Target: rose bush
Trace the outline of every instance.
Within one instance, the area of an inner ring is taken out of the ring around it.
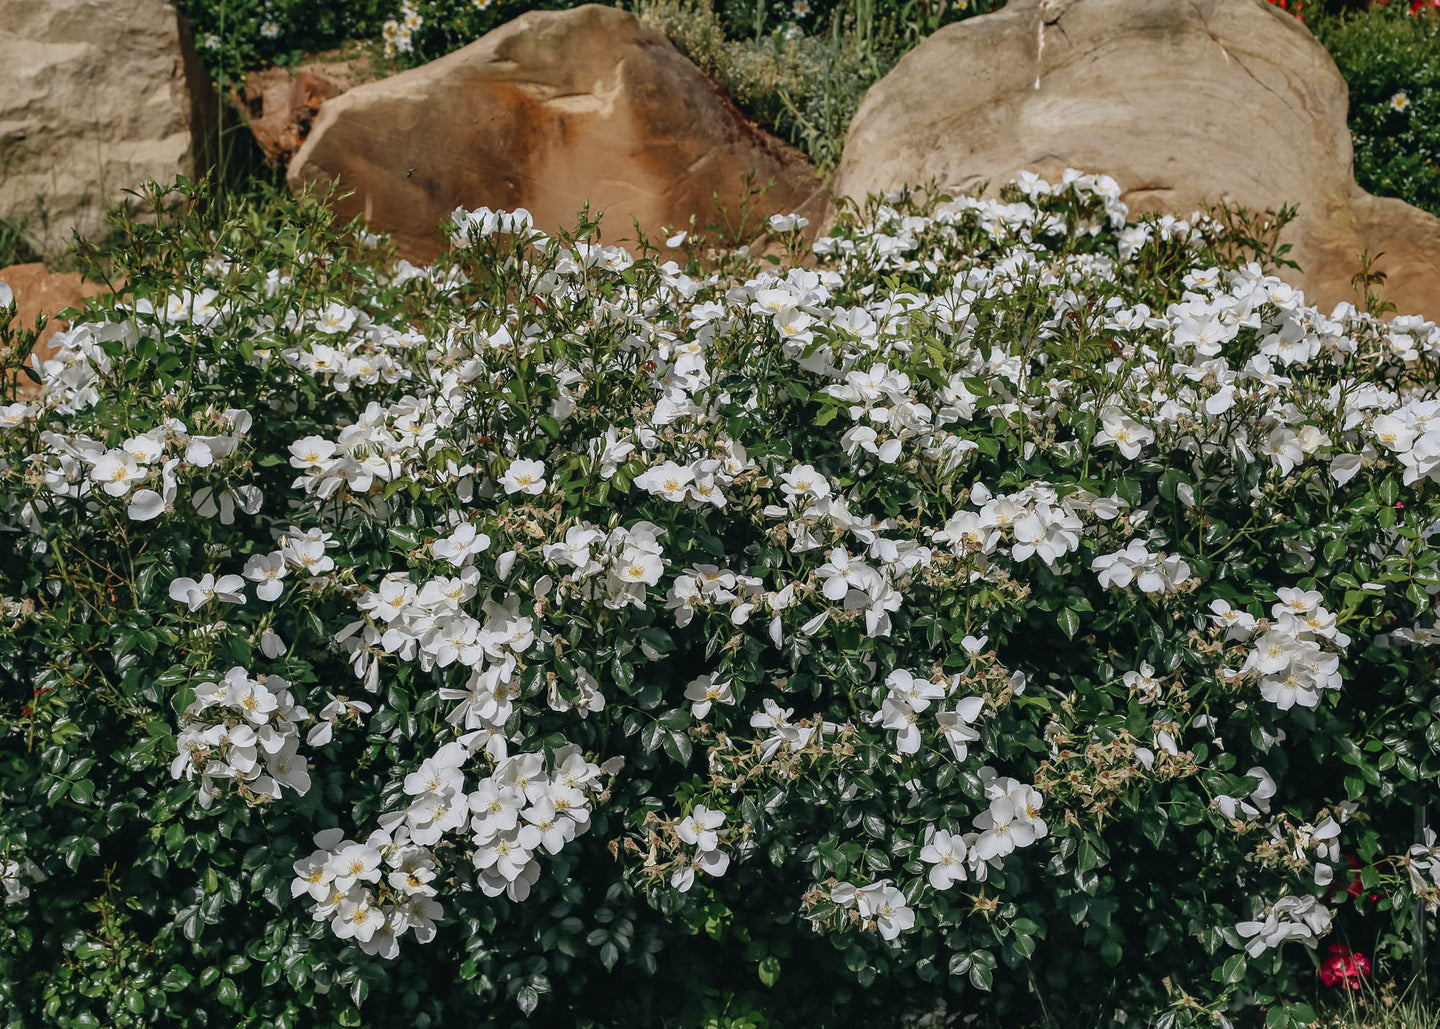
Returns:
[[[11,1025],[437,1025],[448,1019],[588,1024],[725,1023],[728,1011],[762,1002],[777,1022],[879,1023],[945,1003],[1005,1020],[1138,1018],[1162,1025],[1304,1024],[1321,983],[1319,941],[1354,943],[1380,980],[1406,979],[1428,958],[1413,944],[1440,895],[1440,850],[1426,824],[1440,757],[1440,699],[1434,675],[1440,330],[1415,318],[1317,311],[1257,262],[1273,262],[1276,220],[1243,215],[1129,222],[1113,180],[1074,172],[1054,186],[1028,175],[997,199],[891,197],[850,212],[804,256],[795,218],[772,223],[786,256],[767,261],[684,237],[685,266],[603,241],[595,224],[547,237],[522,212],[456,211],[449,255],[414,267],[313,199],[122,225],[110,265],[128,293],[93,303],[0,406],[0,684],[0,845],[4,882],[0,999]]]

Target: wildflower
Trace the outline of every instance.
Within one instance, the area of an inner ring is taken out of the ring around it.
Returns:
[[[147,473],[130,453],[123,450],[115,450],[107,453],[96,462],[91,472],[91,479],[101,484],[105,492],[116,497],[129,493],[132,483],[144,478]]]
[[[435,540],[431,545],[432,554],[438,560],[446,561],[458,568],[468,564],[471,557],[488,549],[491,541],[489,536],[478,531],[473,524],[464,521],[447,537]]]
[[[225,575],[217,579],[213,574],[206,574],[199,581],[186,577],[173,579],[169,587],[169,596],[174,600],[186,604],[192,613],[212,599],[235,604],[245,604],[243,589],[244,580],[239,575]]]
[[[1134,460],[1145,446],[1154,442],[1155,436],[1153,432],[1123,412],[1110,407],[1101,414],[1102,428],[1093,439],[1094,445],[1100,445],[1113,443],[1125,457]]]
[[[635,485],[651,493],[677,503],[683,502],[688,495],[690,485],[695,478],[693,470],[672,461],[666,461],[645,471],[634,479]]]
[[[513,494],[519,492],[529,495],[538,495],[546,489],[545,467],[542,461],[519,459],[510,464],[500,481],[507,494]]]
[[[273,553],[252,555],[243,569],[244,578],[257,582],[256,594],[259,599],[269,602],[276,600],[283,592],[282,581],[288,570],[283,556],[278,551]]]
[[[716,680],[712,675],[702,675],[691,681],[685,689],[685,698],[692,701],[692,716],[698,720],[707,717],[714,703],[734,705],[736,701],[729,682],[725,680]]]
[[[1407,110],[1411,102],[1407,95],[1402,91],[1394,94],[1389,101],[1389,106],[1393,111],[1400,112]]]
[[[914,927],[915,919],[914,911],[906,905],[903,894],[888,879],[857,888],[848,883],[841,883],[832,888],[831,897],[840,906],[855,906],[862,918],[878,930],[884,940],[893,941],[904,931]]]
[[[932,865],[928,878],[932,886],[940,890],[948,890],[956,881],[965,881],[968,877],[966,870],[967,845],[962,837],[944,830],[937,830],[932,827],[926,831],[925,844],[920,853],[921,860]]]

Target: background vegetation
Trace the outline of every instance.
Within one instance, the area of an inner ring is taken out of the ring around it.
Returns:
[[[803,149],[823,170],[835,166],[850,120],[867,90],[902,56],[938,27],[1001,7],[1004,0],[716,0],[630,0],[639,15],[656,26],[727,89],[745,111],[776,134]],[[1430,5],[1414,12],[1404,3],[1362,5],[1349,0],[1274,1],[1308,24],[1336,61],[1351,90],[1350,116],[1357,179],[1363,188],[1440,214],[1440,11]],[[230,82],[251,68],[297,62],[303,55],[365,40],[379,69],[413,67],[462,46],[526,10],[572,7],[566,0],[346,0],[316,7],[301,0],[182,0],[182,8],[196,26],[204,59],[218,79]],[[407,10],[419,18],[406,50],[387,53],[382,40],[386,21],[403,22]]]
[[[1310,18],[1309,25],[1334,58],[1350,89],[1349,121],[1355,150],[1355,175],[1361,187],[1377,195],[1396,197],[1440,216],[1440,12],[1433,8],[1413,15],[1404,4],[1397,4]]]
[[[824,171],[838,163],[848,126],[867,89],[920,41],[941,26],[1003,6],[1003,0],[693,0],[627,0],[640,17],[666,33],[679,48],[722,85],[750,117],[807,154]],[[1356,179],[1363,188],[1440,215],[1440,10],[1429,8],[1413,13],[1402,3],[1366,6],[1343,0],[1297,4],[1273,0],[1309,25],[1334,58],[1351,89],[1349,120],[1354,142]],[[297,63],[309,55],[338,50],[370,60],[377,74],[416,66],[466,44],[527,10],[573,7],[571,0],[344,0],[318,5],[301,0],[181,0],[180,7],[194,26],[201,57],[224,91],[251,69]],[[281,181],[232,116],[224,130],[221,188],[245,192]],[[0,221],[0,267],[37,258],[24,223]],[[405,52],[384,46],[386,22],[403,23],[407,10],[419,17]]]

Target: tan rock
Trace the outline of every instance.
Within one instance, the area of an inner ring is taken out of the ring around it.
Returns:
[[[582,204],[606,215],[601,227],[607,242],[634,239],[634,221],[659,245],[661,227],[725,222],[735,232],[754,231],[769,213],[801,211],[818,223],[819,179],[803,155],[750,124],[716,85],[657,32],[620,9],[586,5],[568,11],[530,11],[466,47],[427,65],[350,91],[324,104],[308,138],[287,171],[292,189],[334,178],[355,195],[340,203],[343,215],[363,214],[370,226],[394,233],[403,255],[430,259],[445,246],[437,227],[458,206],[530,210],[541,230],[573,228]],[[739,225],[745,175],[751,170],[759,183],[776,183]],[[729,211],[723,217],[711,197],[717,193]]]
[[[246,75],[243,92],[231,97],[248,115],[248,124],[255,139],[268,161],[277,165],[286,165],[303,143],[323,102],[341,94],[342,89],[328,78],[310,71],[272,68]]]
[[[85,298],[107,293],[107,287],[86,280],[77,272],[52,272],[42,261],[0,268],[0,282],[9,286],[17,309],[12,329],[33,329],[37,319],[43,315],[48,319],[31,353],[47,360],[54,351],[47,345],[50,338],[68,323],[54,318],[62,310],[81,307]],[[28,392],[39,388],[27,379],[21,379],[22,389]]]
[[[174,8],[159,0],[0,0],[0,216],[24,224],[43,255],[63,253],[74,229],[89,237],[103,232],[105,210],[147,179],[170,181],[178,174],[194,174],[204,163],[205,128],[215,111],[208,81],[198,63]]]
[[[353,87],[375,79],[368,58],[330,60],[321,55],[293,68],[269,68],[247,74],[241,89],[231,91],[231,102],[245,113],[249,127],[267,160],[276,165],[287,165],[306,138],[322,104]]]
[[[1182,215],[1229,200],[1259,211],[1296,202],[1300,215],[1283,236],[1303,271],[1285,275],[1322,308],[1359,298],[1350,285],[1362,250],[1386,252],[1376,267],[1390,275],[1383,292],[1403,311],[1440,319],[1440,220],[1395,200],[1372,198],[1354,182],[1345,84],[1329,55],[1302,25],[1261,0],[1013,0],[1001,11],[944,27],[901,60],[893,71],[870,89],[852,123],[833,185],[836,194],[860,198],[906,184],[970,190],[989,180],[992,190],[1026,168],[1054,180],[1067,167],[1110,174],[1118,181],[1133,212],[1166,211]]]

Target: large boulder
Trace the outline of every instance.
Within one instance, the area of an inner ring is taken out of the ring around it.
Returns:
[[[823,212],[819,178],[802,154],[749,123],[719,88],[663,36],[620,9],[586,5],[568,11],[531,11],[462,49],[422,67],[351,90],[324,103],[305,143],[287,170],[292,188],[333,179],[354,195],[340,202],[342,214],[362,214],[371,226],[394,234],[404,256],[429,260],[445,245],[437,227],[457,207],[528,208],[543,231],[573,226],[583,204],[606,215],[601,229],[607,242],[634,238],[633,221],[656,243],[662,226],[722,224],[737,232],[756,228],[764,216],[778,212]],[[749,171],[761,186],[773,179],[774,187],[749,209],[746,227],[738,224]],[[729,211],[721,216],[713,196]]]
[[[1360,299],[1349,284],[1362,251],[1385,254],[1376,267],[1389,275],[1383,293],[1402,310],[1440,319],[1440,220],[1398,201],[1370,196],[1354,183],[1345,83],[1328,54],[1303,26],[1260,0],[1012,0],[1003,10],[942,28],[913,51],[868,92],[852,123],[833,185],[836,194],[857,198],[909,184],[971,191],[988,180],[992,189],[1028,168],[1054,180],[1067,166],[1115,176],[1132,211],[1184,214],[1229,200],[1259,211],[1293,201],[1300,214],[1283,236],[1303,271],[1287,275],[1321,306]]]
[[[172,181],[178,174],[193,175],[206,164],[214,115],[213,91],[190,45],[189,33],[172,6],[160,0],[0,0],[0,217],[22,224],[42,254],[63,253],[74,229],[89,237],[104,229],[104,212],[145,180]]]

